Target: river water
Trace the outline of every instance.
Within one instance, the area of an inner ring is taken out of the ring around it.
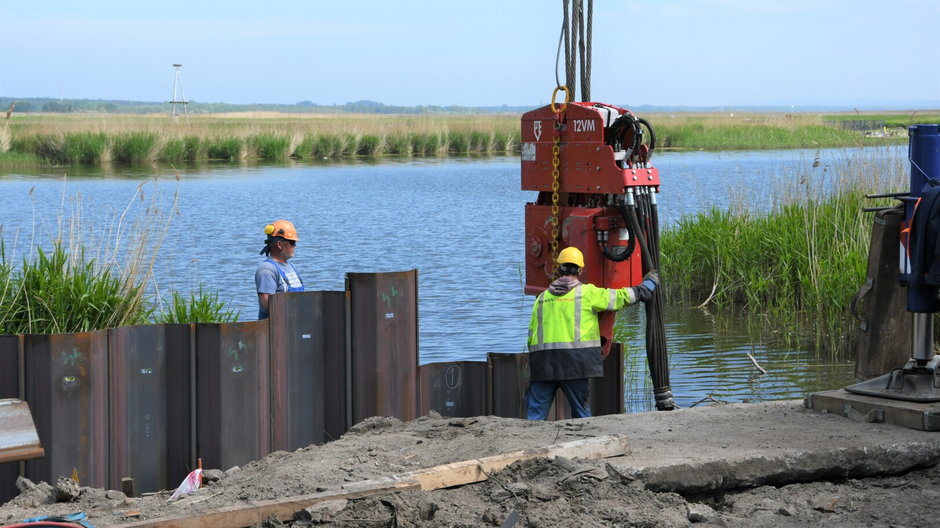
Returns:
[[[487,352],[523,352],[532,298],[522,295],[524,206],[536,193],[520,190],[518,157],[357,162],[336,164],[207,164],[179,167],[11,169],[0,175],[0,223],[8,261],[18,262],[37,245],[48,249],[50,238],[81,211],[81,225],[93,233],[83,235],[87,246],[100,247],[120,238],[113,234],[123,211],[127,218],[143,215],[147,207],[158,208],[171,222],[156,265],[154,283],[159,292],[192,290],[200,286],[220,293],[246,320],[257,316],[253,275],[264,240],[263,225],[281,217],[294,221],[300,235],[294,262],[309,290],[344,290],[344,273],[418,270],[420,361],[485,360]],[[853,363],[818,360],[812,353],[752,343],[742,323],[695,309],[673,306],[667,308],[667,336],[674,396],[681,407],[709,398],[727,401],[758,401],[803,397],[807,392],[841,387],[853,381]],[[739,152],[658,153],[655,161],[663,182],[659,203],[662,224],[667,227],[682,215],[746,202],[756,211],[770,207],[770,187],[800,176],[816,160],[835,166],[859,154],[860,149]],[[628,329],[627,390],[630,411],[652,408],[639,311],[628,309],[620,314]],[[905,149],[878,149],[877,157],[901,157]],[[768,373],[760,373],[747,355],[751,354]],[[133,198],[142,183],[143,198]]]

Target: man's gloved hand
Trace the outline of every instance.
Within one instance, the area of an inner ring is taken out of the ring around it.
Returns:
[[[649,302],[652,298],[652,292],[650,288],[646,285],[647,281],[644,280],[643,284],[633,287],[634,292],[638,302]]]
[[[658,271],[654,270],[647,273],[643,278],[643,284],[647,286],[651,291],[660,285],[660,281]],[[653,284],[651,285],[647,283]]]

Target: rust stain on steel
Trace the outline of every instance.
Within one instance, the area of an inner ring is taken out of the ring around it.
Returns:
[[[342,314],[325,314],[322,292],[291,292],[277,294],[271,297],[270,316],[270,364],[271,384],[272,450],[291,450],[323,442],[325,417],[324,366],[324,325]]]
[[[109,458],[108,409],[108,332],[104,330],[72,334],[24,335],[25,400],[29,402],[40,438],[46,453],[45,457],[25,462],[26,477],[34,481],[55,482],[59,476],[69,477],[75,469],[82,486],[108,487]]]
[[[269,359],[269,319],[257,321],[195,325],[196,347],[196,410],[197,438],[196,457],[203,459],[203,467],[225,469],[262,458],[271,452],[270,436],[271,432]]]
[[[496,353],[487,354],[489,398],[487,404],[488,414],[504,417],[515,418],[526,418],[525,395],[529,381],[529,375],[528,354]]]
[[[192,467],[190,408],[191,389],[190,368],[190,325],[173,324],[120,327],[109,331],[111,437],[110,435],[110,489],[120,489],[122,477],[134,478],[136,491],[146,492],[175,487],[187,474]]]
[[[22,398],[20,379],[21,373],[20,362],[22,342],[22,336],[4,335],[0,337],[0,399],[7,398]],[[17,477],[20,476],[19,463],[13,462],[0,463],[0,505],[15,497],[18,493],[15,483]]]
[[[404,420],[417,418],[418,321],[417,304],[417,270],[383,273],[347,273],[346,280],[348,318],[350,381],[352,390],[351,403],[351,423],[355,424],[368,417],[389,415]]]
[[[420,414],[425,415],[432,409],[444,416],[455,417],[486,416],[487,363],[478,361],[464,361],[463,362],[435,363],[419,366],[420,394]]]

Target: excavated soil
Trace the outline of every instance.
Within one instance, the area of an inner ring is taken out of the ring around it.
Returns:
[[[629,455],[601,460],[536,459],[515,463],[482,483],[428,492],[415,491],[321,504],[291,519],[267,519],[264,526],[421,527],[517,526],[522,527],[651,526],[866,526],[925,527],[938,525],[937,503],[940,498],[940,435],[879,424],[868,424],[805,410],[797,401],[776,403],[721,405],[662,413],[610,416],[555,422],[533,422],[495,417],[445,418],[435,413],[406,423],[390,417],[374,417],[359,423],[336,442],[273,454],[239,468],[208,472],[206,486],[176,501],[168,501],[171,490],[130,499],[119,492],[69,486],[67,482],[34,484],[21,479],[22,494],[0,508],[0,526],[38,515],[84,512],[95,527],[209,511],[241,504],[340,489],[350,483],[399,474],[431,466],[606,435],[627,434],[631,449]]]

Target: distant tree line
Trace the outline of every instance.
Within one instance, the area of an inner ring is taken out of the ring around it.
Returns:
[[[209,114],[235,112],[324,113],[377,114],[449,114],[522,113],[533,107],[515,107],[506,105],[481,107],[420,105],[416,106],[395,106],[367,100],[362,100],[339,105],[322,105],[307,101],[302,101],[295,104],[242,104],[187,102],[188,109],[191,114]],[[171,109],[169,102],[142,102],[115,100],[69,99],[36,98],[32,97],[17,98],[0,96],[0,106],[5,109],[15,100],[15,113],[109,113],[138,114],[169,113]]]

